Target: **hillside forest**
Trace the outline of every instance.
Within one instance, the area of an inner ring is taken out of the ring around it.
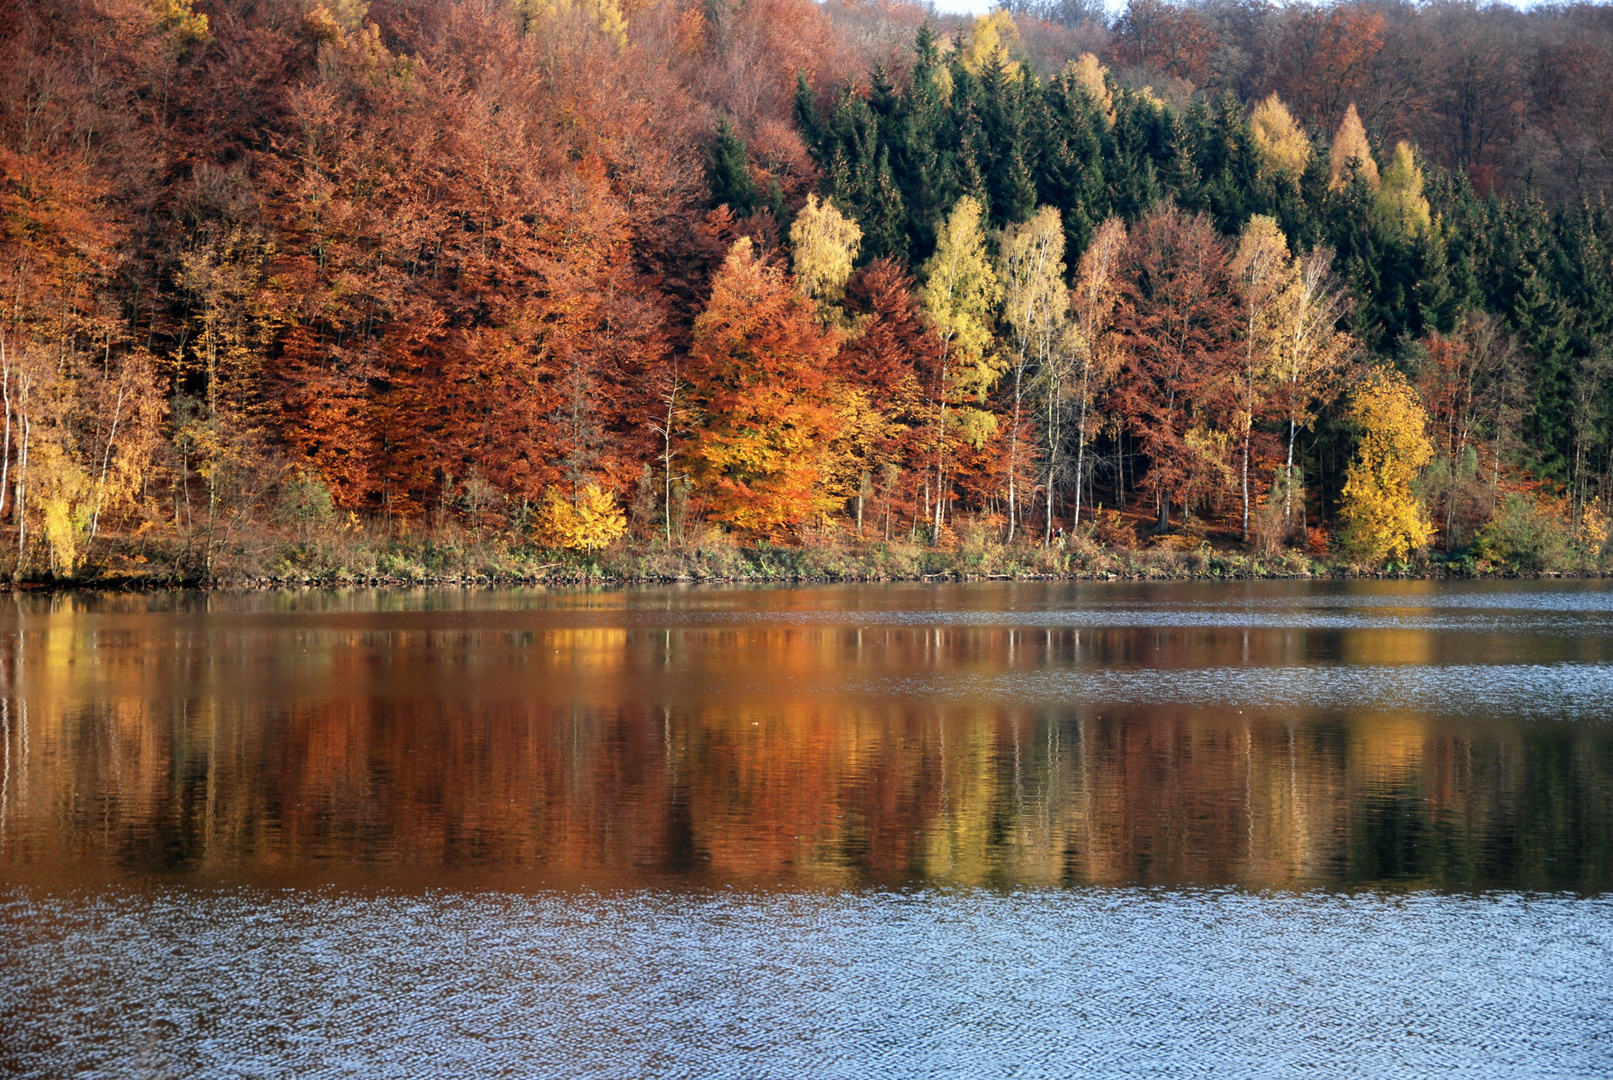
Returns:
[[[714,552],[834,552],[836,574],[1081,572],[1173,552],[1219,552],[1237,571],[1408,568],[1462,572],[1597,571],[1606,565],[1613,451],[1613,7],[1455,3],[1133,0],[1118,16],[1077,0],[1015,0],[979,19],[878,0],[4,0],[0,50],[0,572],[16,580],[426,575],[450,564],[680,576]]]

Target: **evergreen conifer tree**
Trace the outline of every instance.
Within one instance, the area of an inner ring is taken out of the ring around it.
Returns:
[[[719,118],[713,142],[707,158],[707,178],[714,206],[727,205],[737,217],[750,214],[756,207],[756,191],[749,172],[746,145],[725,118]]]

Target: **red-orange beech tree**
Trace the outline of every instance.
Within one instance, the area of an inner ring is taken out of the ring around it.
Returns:
[[[836,508],[836,500],[825,491],[826,449],[836,434],[837,419],[824,394],[829,365],[841,343],[840,334],[819,324],[813,304],[791,284],[781,267],[758,254],[749,237],[737,240],[714,279],[710,301],[695,321],[689,381],[704,418],[691,453],[697,485],[709,518],[753,535],[781,536],[811,517]]]

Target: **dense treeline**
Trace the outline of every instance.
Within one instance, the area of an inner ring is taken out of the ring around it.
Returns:
[[[1607,542],[1602,500],[1613,475],[1613,225],[1605,200],[1611,21],[1601,7],[1509,12],[1463,6],[1175,7],[1139,0],[1112,26],[1069,4],[949,22],[912,7],[791,0],[454,2],[87,0],[10,6],[0,93],[3,446],[0,515],[19,577],[151,561],[205,576],[270,537],[284,561],[310,560],[334,530],[491,536],[536,550],[733,537],[953,545],[961,534],[1062,547],[1067,532],[1117,546],[1208,531],[1267,554],[1291,545],[1373,563],[1429,549],[1522,567],[1597,563]]]

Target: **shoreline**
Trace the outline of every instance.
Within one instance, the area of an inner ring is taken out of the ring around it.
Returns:
[[[1502,580],[1601,579],[1609,572],[1594,566],[1543,568],[1489,565],[1466,556],[1427,555],[1410,564],[1375,568],[1289,549],[1265,556],[1214,547],[1205,542],[1190,548],[1162,544],[1142,549],[1112,548],[1078,541],[1067,548],[989,545],[945,549],[893,543],[745,547],[724,542],[680,546],[630,546],[589,555],[430,539],[412,543],[391,538],[379,544],[298,544],[275,551],[222,559],[211,574],[186,569],[181,561],[115,559],[72,576],[0,582],[0,590],[20,595],[76,592],[128,593],[174,591],[230,592],[312,588],[621,588],[675,585],[773,585],[943,583],[1010,581]]]

